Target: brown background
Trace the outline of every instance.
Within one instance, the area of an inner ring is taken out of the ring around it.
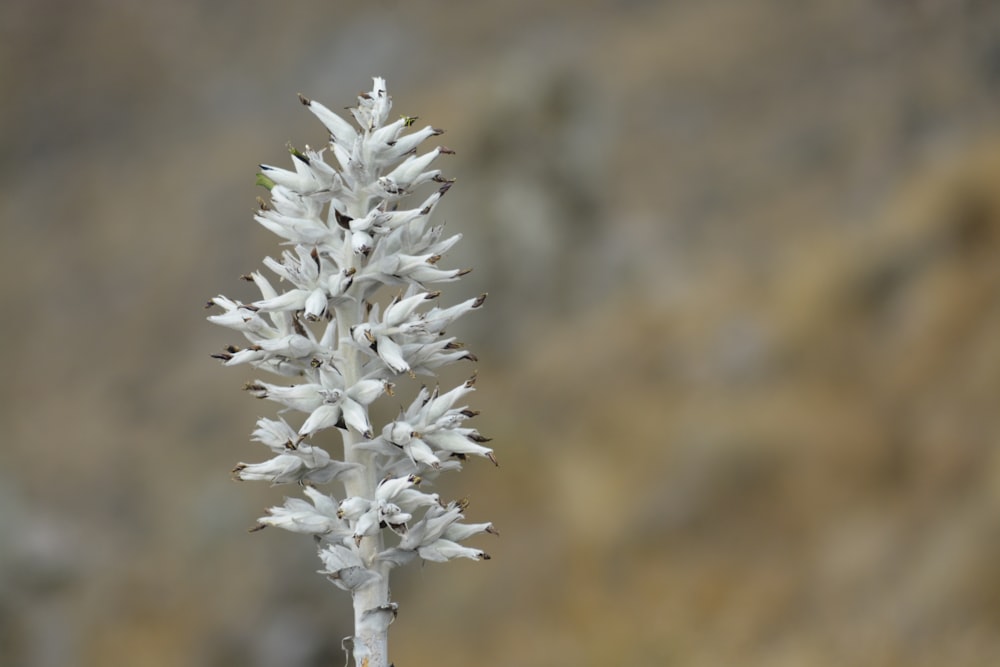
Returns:
[[[451,303],[488,289],[488,308],[466,319],[460,333],[479,356],[478,427],[493,438],[502,467],[472,463],[441,490],[472,499],[469,519],[495,521],[503,536],[477,542],[494,560],[410,567],[393,580],[401,614],[390,634],[398,666],[974,666],[1000,662],[1000,3],[970,0],[825,0],[401,2],[68,2],[15,0],[0,7],[0,663],[14,666],[311,666],[344,664],[339,641],[351,631],[348,598],[313,572],[320,566],[307,539],[276,531],[246,534],[261,510],[294,490],[230,482],[231,465],[263,455],[248,438],[256,417],[274,412],[238,390],[254,373],[221,368],[208,356],[234,338],[204,321],[203,302],[213,295],[250,296],[237,277],[277,250],[276,239],[251,221],[256,163],[286,164],[285,142],[322,144],[325,131],[295,100],[299,91],[339,109],[384,75],[400,112],[447,129],[448,173],[459,179],[437,216],[466,237],[447,262],[476,269],[463,283],[443,287]]]

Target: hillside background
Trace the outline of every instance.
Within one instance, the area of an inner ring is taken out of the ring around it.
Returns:
[[[208,356],[235,339],[204,321],[203,303],[213,295],[250,296],[238,278],[276,250],[276,239],[252,221],[257,162],[285,163],[285,143],[320,145],[326,132],[295,98],[300,92],[336,108],[350,106],[375,74],[386,77],[398,112],[448,130],[443,142],[458,152],[442,166],[458,180],[437,215],[465,239],[446,262],[476,270],[444,293],[449,302],[489,290],[488,307],[463,321],[462,336],[479,357],[478,427],[493,439],[502,467],[471,464],[440,490],[471,499],[470,520],[494,520],[503,536],[482,541],[493,561],[411,567],[393,583],[401,615],[391,631],[393,658],[400,667],[512,666],[964,667],[1000,663],[1000,3],[974,0],[674,0],[170,2],[15,0],[0,5],[0,662],[13,667],[311,667],[343,665],[340,639],[352,632],[348,598],[313,572],[320,566],[309,541],[280,531],[246,532],[262,510],[295,490],[231,482],[232,465],[261,455],[247,439],[257,416],[274,410],[238,390],[253,373],[222,368]]]

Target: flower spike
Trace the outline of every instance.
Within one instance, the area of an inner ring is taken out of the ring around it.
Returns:
[[[419,386],[410,379],[459,361],[476,361],[476,356],[445,332],[455,320],[483,306],[486,295],[447,305],[436,285],[460,279],[472,269],[447,267],[446,255],[462,235],[447,236],[429,221],[442,197],[454,184],[433,163],[455,151],[441,145],[419,153],[421,143],[444,132],[432,126],[416,127],[416,116],[391,116],[392,102],[383,79],[378,77],[346,117],[301,94],[297,98],[325,127],[329,143],[320,150],[288,146],[290,168],[260,163],[256,182],[268,191],[267,199],[259,198],[252,218],[284,244],[280,254],[262,261],[274,279],[255,271],[243,276],[261,295],[245,302],[218,295],[205,305],[216,309],[207,319],[245,338],[212,355],[226,366],[245,364],[280,378],[276,381],[254,380],[243,387],[251,396],[278,404],[279,418],[259,418],[250,439],[264,446],[272,458],[235,466],[234,479],[299,485],[307,498],[288,497],[257,520],[254,532],[269,526],[312,537],[318,545],[322,576],[352,597],[355,614],[354,632],[343,643],[353,654],[356,667],[389,667],[387,632],[399,609],[389,598],[390,570],[414,561],[489,560],[488,553],[461,543],[484,533],[498,534],[491,523],[463,523],[467,500],[446,503],[423,485],[475,456],[498,463],[488,439],[466,423],[480,413],[464,403],[474,388],[476,376],[449,390]],[[369,408],[386,396],[404,395],[400,414],[388,423],[374,424]],[[333,432],[343,443],[339,451],[327,450]]]

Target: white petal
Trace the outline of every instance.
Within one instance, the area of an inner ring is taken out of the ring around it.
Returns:
[[[388,383],[383,380],[366,379],[368,380],[361,380],[348,389],[346,393],[354,400],[363,405],[369,405],[385,392]]]
[[[360,516],[369,511],[372,507],[372,501],[363,497],[352,496],[341,501],[338,507],[337,516],[352,521],[357,521]]]
[[[437,148],[422,155],[409,157],[388,174],[388,178],[407,187],[416,180],[421,173],[440,153],[440,149]]]
[[[407,320],[418,306],[434,296],[430,293],[421,292],[390,304],[386,309],[383,320],[386,326],[393,327],[397,327]]]
[[[457,523],[453,523],[443,532],[443,537],[452,541],[459,542],[475,535],[486,532],[498,534],[492,523],[465,524]]]
[[[419,476],[409,475],[410,476],[385,479],[379,485],[376,490],[376,499],[384,501],[392,501],[396,495],[406,489],[411,488],[419,483],[421,478]]]
[[[304,412],[312,412],[323,404],[322,387],[313,383],[288,386],[274,385],[257,381],[252,385],[248,385],[248,389],[253,390],[253,394],[259,398],[265,398],[276,401],[289,408]]]
[[[494,460],[492,449],[480,445],[470,440],[466,437],[452,430],[448,430],[425,434],[425,439],[433,446],[451,453],[460,454],[471,454],[480,456]]]
[[[329,517],[337,517],[338,504],[330,495],[323,493],[314,487],[310,486],[306,486],[303,490],[310,498],[318,511]]]
[[[269,481],[275,484],[293,482],[301,478],[301,474],[305,466],[301,459],[291,454],[282,454],[264,462],[251,464],[243,463],[238,464],[234,471],[238,479],[242,481]]]
[[[326,314],[328,301],[327,295],[323,289],[318,288],[310,292],[304,303],[305,314],[308,319],[317,320]]]
[[[360,558],[353,550],[341,545],[331,545],[320,551],[319,555],[326,569],[320,572],[327,575],[331,582],[344,590],[353,591],[380,579],[380,575],[366,568]]]
[[[440,135],[441,131],[429,126],[423,128],[398,138],[392,148],[386,154],[390,159],[401,157],[413,150],[421,143],[431,136]]]
[[[307,105],[309,109],[326,127],[337,144],[350,148],[357,137],[357,132],[348,122],[325,106],[315,101],[308,101]]]
[[[430,424],[437,422],[440,417],[453,406],[458,399],[474,390],[474,383],[470,380],[440,396],[436,397],[427,404],[422,412],[421,416]]]
[[[374,245],[374,241],[371,235],[363,231],[354,231],[351,236],[352,249],[355,254],[366,255],[370,252]]]
[[[428,561],[441,562],[458,558],[468,558],[474,560],[486,560],[490,557],[483,551],[466,547],[446,539],[440,539],[428,545],[418,548],[418,553],[421,558]]]
[[[361,538],[375,534],[379,531],[380,519],[379,512],[375,510],[371,510],[360,517],[355,524],[354,529],[354,534],[355,542],[360,542]]]
[[[403,450],[415,463],[422,464],[435,468],[440,467],[440,460],[434,454],[432,449],[426,443],[419,439],[413,438],[407,444],[403,445]]]
[[[321,430],[336,426],[341,421],[342,411],[339,404],[323,404],[313,411],[299,430],[299,434],[305,436],[311,435]]]
[[[284,452],[287,448],[289,444],[297,440],[297,433],[283,420],[274,420],[263,418],[257,420],[257,427],[252,434],[251,439],[264,444],[279,453]]]
[[[340,403],[343,419],[346,425],[361,433],[363,437],[370,438],[372,429],[368,418],[367,409],[350,398],[344,397]]]
[[[280,354],[292,359],[300,359],[308,357],[318,350],[316,344],[307,338],[299,334],[292,334],[277,339],[262,341],[257,344],[263,349],[273,353]]]
[[[397,343],[387,336],[377,336],[377,354],[386,364],[392,370],[397,373],[403,373],[410,369],[409,365],[403,357],[401,348]]]

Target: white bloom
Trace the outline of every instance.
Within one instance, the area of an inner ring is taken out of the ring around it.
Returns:
[[[425,560],[437,562],[442,562],[458,558],[466,558],[474,560],[489,560],[490,556],[481,550],[465,547],[455,542],[442,538],[426,546],[423,546],[418,549],[418,555]]]
[[[259,463],[240,463],[232,470],[239,481],[268,481],[273,484],[292,483],[327,483],[359,468],[358,464],[341,462],[330,458],[329,454],[320,448],[301,444],[295,449],[278,455],[267,461]]]
[[[330,497],[311,486],[304,486],[304,492],[312,499],[312,504],[298,498],[286,498],[283,506],[269,508],[266,516],[258,519],[258,524],[279,527],[294,532],[316,535],[336,535],[345,536],[349,535],[349,529],[346,523],[338,517],[336,504]]]
[[[319,555],[325,567],[320,573],[325,574],[331,582],[343,590],[354,591],[379,579],[380,575],[368,569],[353,550],[341,545],[330,545],[320,550]]]
[[[358,137],[354,128],[346,121],[323,105],[300,95],[300,101],[309,108],[326,127],[330,133],[332,141],[341,146],[349,148],[353,147]]]
[[[395,494],[394,502],[407,511],[412,512],[419,508],[431,507],[440,505],[440,498],[438,494],[431,494],[420,491],[415,488],[407,488]]]
[[[277,453],[282,453],[286,450],[295,448],[300,439],[296,431],[283,420],[272,420],[264,418],[260,418],[257,423],[258,427],[253,431],[251,439],[263,443]]]
[[[346,519],[350,521],[355,522],[364,514],[372,509],[375,502],[371,499],[354,496],[345,499],[340,503],[337,512],[338,517]]]
[[[375,494],[376,499],[382,501],[390,501],[403,491],[419,484],[422,479],[416,475],[409,475],[405,477],[393,478],[387,478],[381,481],[377,487]]]
[[[498,536],[499,532],[494,527],[492,523],[465,524],[455,523],[451,523],[443,533],[443,537],[450,540],[458,542],[463,541],[471,537],[485,532]]]
[[[278,385],[258,381],[246,385],[245,389],[258,398],[266,398],[280,403],[287,408],[303,412],[311,412],[322,406],[327,399],[328,391],[320,384],[312,383],[288,386]]]

